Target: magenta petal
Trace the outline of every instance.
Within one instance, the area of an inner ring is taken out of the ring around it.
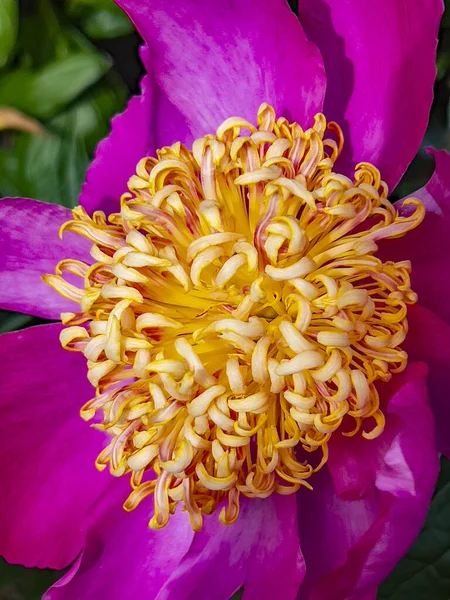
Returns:
[[[154,111],[154,86],[150,76],[145,76],[141,84],[141,95],[131,98],[125,111],[114,118],[111,123],[111,134],[97,146],[94,159],[87,172],[86,181],[83,186],[80,198],[80,203],[90,214],[96,210],[103,210],[108,214],[118,210],[121,195],[127,191],[127,183],[129,179],[135,172],[136,166],[140,159],[155,152],[154,127],[153,117]]]
[[[350,594],[362,568],[365,556],[354,556],[354,563],[350,564],[350,552],[358,543],[376,522],[380,509],[377,498],[373,495],[363,500],[342,500],[336,492],[327,469],[325,468],[315,476],[313,492],[303,491],[298,496],[298,516],[301,545],[306,564],[306,575],[298,595],[298,600],[341,600]],[[350,585],[342,584],[337,578],[340,571],[352,567],[356,572]]]
[[[423,202],[427,212],[423,223],[404,237],[399,239],[385,241],[379,246],[383,259],[396,261],[410,260],[412,264],[412,272],[411,281],[412,287],[419,297],[419,303],[437,314],[442,319],[450,325],[450,312],[447,300],[450,294],[450,154],[444,151],[431,151],[435,159],[435,171],[428,184],[413,194]],[[399,201],[395,204],[401,213],[410,211],[412,207],[403,206],[403,201]]]
[[[317,476],[315,490],[311,493],[298,494],[301,544],[307,566],[307,573],[300,597],[309,600],[341,600],[345,598],[357,599],[373,592],[411,545],[423,523],[433,491],[439,468],[435,442],[433,417],[428,404],[426,385],[426,367],[416,363],[410,365],[405,373],[397,376],[397,390],[391,398],[387,408],[387,428],[382,436],[372,441],[340,438],[330,448],[329,477],[325,471]]]
[[[182,3],[171,0],[116,0],[136,24],[149,47],[142,50],[141,56],[148,74],[142,81],[142,95],[131,99],[124,113],[113,119],[111,134],[98,147],[82,191],[80,203],[90,213],[99,209],[109,213],[118,210],[120,196],[127,191],[127,184],[141,158],[155,154],[156,149],[178,141],[190,145],[195,138],[214,131],[221,122],[231,116],[243,116],[254,122],[259,105],[265,101],[272,103],[279,114],[298,121],[303,125],[311,123],[313,115],[321,109],[325,90],[323,65],[317,48],[307,41],[299,23],[283,0],[228,0],[218,5],[207,0],[189,0]]]
[[[124,112],[116,116],[111,122],[111,133],[97,147],[94,159],[87,172],[87,177],[80,198],[80,203],[90,214],[97,210],[102,210],[109,214],[119,210],[120,197],[128,191],[127,183],[131,176],[135,174],[138,161],[147,156],[154,156],[157,149],[179,140],[183,141],[190,132],[181,114],[168,100],[154,80],[150,54],[147,47],[141,47],[140,55],[148,74],[141,80],[141,95],[131,98]]]
[[[0,432],[2,447],[0,458],[2,489],[0,496],[0,552],[9,562],[41,567],[62,568],[75,558],[83,546],[85,524],[92,505],[111,480],[106,473],[101,474],[95,469],[94,462],[103,445],[103,435],[91,429],[79,416],[79,408],[95,394],[86,378],[86,365],[83,357],[63,350],[59,342],[60,324],[38,326],[0,336],[0,363],[2,367],[2,380]]]
[[[294,496],[278,496],[274,495],[266,499],[243,499],[241,505],[241,513],[236,523],[229,527],[220,525],[215,514],[207,518],[203,530],[195,535],[194,540],[186,557],[159,593],[155,600],[187,600],[193,598],[197,600],[226,600],[244,585],[243,600],[272,600],[273,598],[294,599],[304,574],[304,563],[300,549],[297,530],[296,505]]]
[[[417,0],[410,2],[402,0],[299,0],[299,18],[308,38],[320,48],[325,65],[327,77],[327,90],[324,108],[327,118],[337,121],[343,128],[347,143],[340,165],[348,175],[358,161],[368,161],[376,165],[392,190],[417,152],[425,132],[432,103],[438,28],[443,10],[443,0]]]
[[[435,161],[435,170],[433,175],[425,187],[414,194],[418,195],[426,205],[430,212],[434,210],[436,212],[446,214],[449,219],[450,212],[450,155],[446,150],[437,151],[431,148],[427,148],[427,153],[433,156]],[[434,203],[429,200],[428,195],[429,194]]]
[[[187,514],[179,511],[171,517],[168,524],[163,530],[153,531],[148,528],[150,502],[144,502],[134,512],[126,513],[121,506],[130,491],[129,482],[123,478],[115,481],[114,489],[108,491],[91,516],[91,523],[83,555],[70,571],[47,592],[42,600],[97,600],[104,598],[111,600],[139,599],[143,598],[154,599],[158,597],[158,592],[182,559],[191,544],[193,534]],[[178,596],[176,600],[181,600],[184,596]]]
[[[59,319],[61,312],[70,312],[76,310],[76,304],[63,298],[41,280],[41,276],[47,273],[54,273],[57,262],[66,258],[89,260],[90,242],[80,236],[70,233],[65,234],[63,240],[59,240],[58,233],[61,225],[72,218],[70,210],[59,206],[22,198],[5,198],[0,200],[0,308],[20,312],[51,319]]]
[[[448,374],[450,370],[450,326],[441,320],[437,315],[423,307],[418,305],[409,307],[408,314],[409,331],[404,346],[411,360],[420,360],[426,362],[429,367],[429,375],[427,381],[431,406],[435,415],[438,446],[439,451],[443,453],[450,459],[450,389],[448,385]]]
[[[298,121],[302,125],[311,125],[313,115],[321,110],[325,84],[322,62],[317,48],[306,40],[300,24],[284,0],[225,0],[217,3],[206,0],[116,0],[134,22],[150,49],[156,81],[172,106],[178,109],[190,129],[190,135],[180,141],[189,144],[194,138],[213,132],[222,121],[231,116],[242,116],[254,123],[259,105],[263,102],[271,103],[279,115]]]

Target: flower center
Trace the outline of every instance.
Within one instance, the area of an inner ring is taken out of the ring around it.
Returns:
[[[306,131],[282,118],[276,120],[272,107],[263,104],[258,113],[258,128],[241,118],[228,118],[215,133],[195,141],[191,151],[178,143],[157,152],[157,158],[142,158],[121,201],[121,212],[108,217],[97,211],[91,219],[80,206],[73,211],[73,220],[61,227],[91,239],[94,265],[66,259],[45,280],[61,294],[79,303],[80,312],[63,314],[62,346],[68,350],[84,352],[96,396],[81,409],[81,416],[112,436],[95,463],[100,470],[108,466],[114,476],[131,473],[132,491],[123,508],[131,510],[152,493],[155,507],[150,527],[163,528],[179,502],[186,508],[195,531],[202,527],[203,518],[221,505],[219,520],[230,525],[239,515],[239,496],[264,498],[274,493],[291,494],[303,486],[310,488],[309,478],[326,463],[329,438],[340,428],[344,435],[375,438],[383,431],[384,421],[375,384],[406,368],[407,355],[400,347],[407,333],[406,305],[417,300],[410,288],[410,262],[383,262],[375,256],[378,240],[401,236],[421,222],[425,211],[418,200],[408,200],[410,216],[401,217],[387,199],[387,187],[374,166],[363,162],[356,167],[353,180],[332,171],[343,144],[341,129],[318,114],[314,126]],[[65,273],[77,274],[85,282],[81,290],[63,279]]]

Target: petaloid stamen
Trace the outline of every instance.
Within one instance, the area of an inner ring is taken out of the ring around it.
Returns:
[[[384,262],[376,256],[378,240],[402,236],[421,222],[425,211],[418,200],[409,200],[409,216],[400,216],[387,199],[387,187],[376,168],[364,162],[356,166],[353,180],[332,171],[344,143],[340,127],[317,114],[314,126],[306,131],[282,118],[276,119],[273,109],[264,103],[258,112],[258,128],[243,119],[229,118],[212,134],[194,142],[192,152],[178,143],[157,152],[157,158],[142,158],[121,200],[121,211],[106,218],[100,211],[89,217],[81,207],[74,209],[73,218],[60,229],[78,233],[93,241],[90,266],[73,260],[62,261],[54,274],[43,278],[61,294],[80,304],[80,312],[64,313],[61,343],[65,349],[84,353],[96,396],[81,409],[82,417],[111,435],[111,442],[96,459],[99,470],[108,466],[113,475],[131,474],[132,491],[124,506],[128,511],[153,494],[154,514],[149,527],[162,528],[180,503],[188,513],[195,531],[202,527],[203,518],[221,506],[219,518],[226,525],[238,518],[240,496],[264,498],[274,493],[291,494],[303,486],[310,488],[309,478],[327,462],[329,438],[338,431],[351,437],[359,433],[369,439],[382,434],[384,421],[375,384],[406,368],[407,355],[400,347],[407,333],[407,306],[417,300],[410,288],[410,262]],[[79,288],[64,280],[66,271],[81,278]]]

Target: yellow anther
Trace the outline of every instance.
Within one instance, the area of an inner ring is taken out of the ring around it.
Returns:
[[[314,261],[307,257],[303,257],[293,264],[285,267],[275,267],[268,265],[265,270],[268,275],[273,279],[277,281],[285,281],[293,278],[302,277],[309,274],[315,269],[315,265]]]
[[[77,326],[73,326],[62,330],[60,334],[60,340],[61,344],[64,349],[76,349],[77,342],[82,342],[90,339],[88,331],[82,327]]]
[[[277,374],[282,376],[291,375],[306,370],[312,369],[323,366],[324,360],[322,356],[319,352],[312,350],[306,350],[297,355],[293,358],[282,363],[277,369]]]
[[[159,451],[159,446],[155,444],[153,445],[143,446],[141,449],[134,453],[127,459],[128,465],[133,471],[139,471],[146,468],[158,455]]]
[[[213,400],[221,395],[226,392],[226,388],[224,386],[216,385],[209,388],[194,398],[190,403],[188,409],[189,414],[194,417],[198,417],[204,415],[207,411],[210,405]]]
[[[279,326],[280,331],[286,343],[291,350],[297,354],[306,350],[310,350],[314,348],[314,344],[306,339],[297,329],[293,324],[287,321],[282,321]]]
[[[183,327],[180,323],[171,318],[162,315],[157,313],[145,313],[138,316],[136,320],[136,329],[139,333],[146,329],[163,328],[173,328],[177,329]]]

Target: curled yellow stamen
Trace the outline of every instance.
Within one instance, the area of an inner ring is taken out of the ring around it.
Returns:
[[[45,280],[63,295],[79,303],[80,312],[63,314],[62,346],[85,354],[90,381],[98,393],[80,411],[86,421],[101,413],[103,422],[96,425],[111,435],[111,441],[96,460],[99,470],[108,465],[113,475],[131,474],[132,491],[124,506],[131,511],[151,493],[154,499],[153,529],[163,527],[179,503],[184,506],[196,531],[202,527],[203,516],[211,514],[223,502],[219,520],[230,525],[239,515],[239,495],[264,498],[273,493],[288,494],[310,485],[309,478],[327,462],[329,440],[336,432],[373,438],[382,433],[384,421],[375,384],[406,368],[407,354],[399,348],[407,333],[406,307],[417,300],[410,288],[410,263],[382,262],[376,255],[378,240],[402,236],[421,222],[425,211],[418,200],[410,199],[408,216],[400,216],[387,199],[387,188],[376,168],[366,163],[357,164],[353,179],[334,173],[333,166],[344,144],[339,127],[318,114],[313,127],[305,131],[282,118],[277,120],[271,106],[261,105],[257,127],[237,117],[226,120],[213,135],[195,141],[192,152],[179,143],[159,151],[156,158],[142,158],[115,215],[94,214],[91,219],[80,206],[61,230],[75,232],[92,240],[92,266],[66,259]],[[83,279],[79,288],[64,281],[65,271]]]

